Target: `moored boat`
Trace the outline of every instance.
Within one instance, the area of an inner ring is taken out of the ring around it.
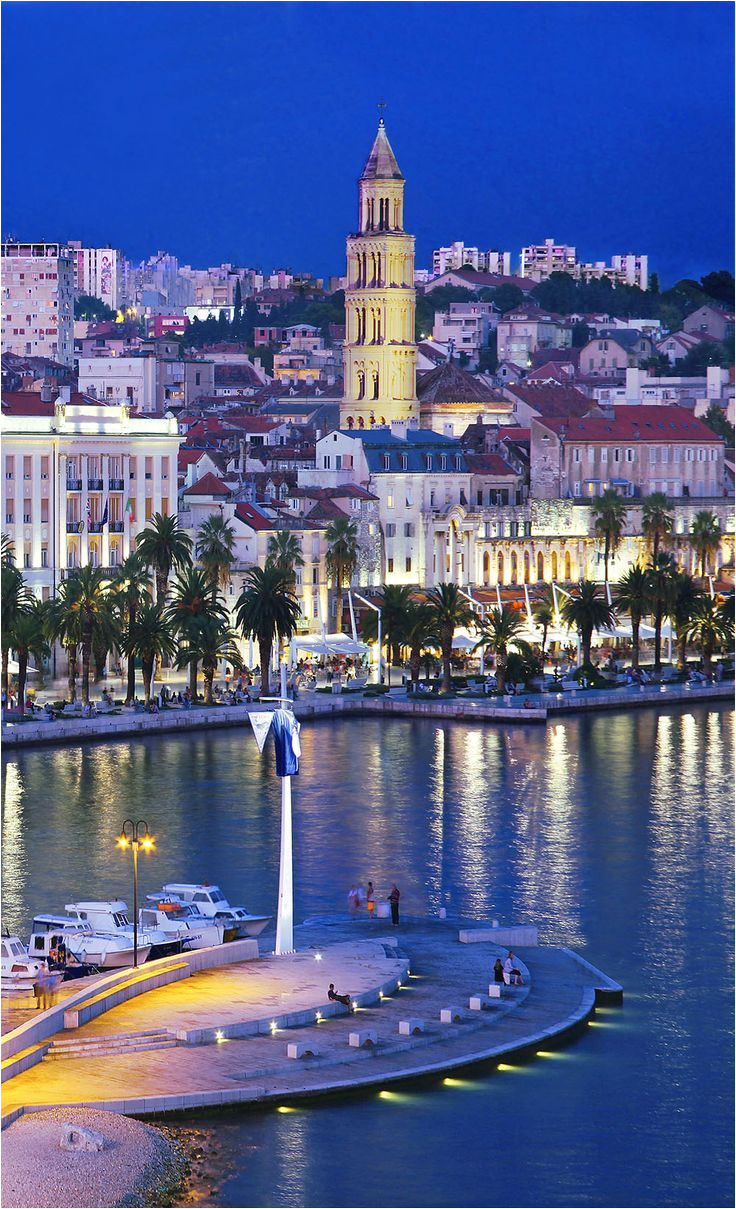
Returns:
[[[65,904],[65,909],[74,919],[90,925],[94,931],[127,937],[128,942],[132,948],[134,932],[133,925],[128,915],[127,903],[122,900],[108,900],[106,901],[86,901]],[[146,927],[144,930],[138,927],[138,940],[139,962],[145,960],[140,954],[143,948],[147,949],[146,957],[152,959],[163,957],[180,952],[182,947],[181,940],[157,928]]]
[[[172,940],[181,940],[184,949],[197,949],[219,945],[223,943],[227,929],[221,924],[201,914],[190,904],[158,895],[147,895],[147,901],[150,905],[139,910],[139,927],[145,930],[155,929],[163,932],[170,936]]]
[[[0,987],[3,993],[24,992],[32,991],[41,978],[45,979],[47,989],[51,989],[61,980],[61,976],[49,975],[45,962],[29,955],[28,949],[17,936],[5,936],[0,939]]]
[[[76,966],[93,966],[103,970],[133,966],[134,950],[132,939],[126,932],[106,932],[94,929],[91,924],[70,916],[50,914],[38,914],[33,920],[30,950],[32,958],[48,958],[52,967],[56,964],[76,973]],[[138,960],[143,963],[148,957],[152,946],[141,939],[138,948]],[[53,954],[61,951],[64,955],[64,962],[54,962]]]
[[[202,914],[225,926],[237,928],[237,935],[241,938],[258,936],[265,928],[271,920],[270,916],[250,914],[243,906],[232,906],[225,897],[218,886],[213,884],[168,883],[163,886],[163,893],[171,898],[190,903]]]

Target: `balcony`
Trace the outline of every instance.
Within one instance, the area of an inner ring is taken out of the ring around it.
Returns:
[[[66,532],[69,534],[75,534],[79,532],[79,526],[80,522],[73,520],[67,520],[66,525]]]
[[[103,478],[90,478],[88,481],[88,489],[91,491],[99,491],[103,490]]]
[[[89,533],[102,533],[104,526],[102,521],[97,520],[95,521],[90,521],[88,527]]]
[[[124,533],[124,521],[120,520],[115,521],[110,521],[109,525],[109,529],[110,533]]]
[[[124,491],[125,487],[125,482],[123,478],[110,478],[109,483],[109,491]]]
[[[82,480],[77,478],[67,478],[66,483],[66,487],[67,491],[82,491]]]

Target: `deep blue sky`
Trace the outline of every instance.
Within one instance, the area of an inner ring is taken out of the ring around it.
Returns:
[[[199,267],[222,262],[344,272],[344,235],[352,228],[356,207],[355,183],[376,132],[376,99],[385,96],[387,130],[407,181],[406,227],[417,236],[417,266],[428,265],[432,248],[455,239],[513,251],[548,237],[575,244],[584,259],[609,259],[614,252],[645,251],[664,281],[733,265],[733,7],[727,3],[157,3],[3,3],[2,7],[3,232],[23,239],[80,238],[91,244],[111,242],[136,260],[162,248]]]

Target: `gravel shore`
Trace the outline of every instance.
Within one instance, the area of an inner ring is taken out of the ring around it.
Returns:
[[[186,1169],[186,1160],[157,1128],[119,1114],[85,1108],[66,1108],[23,1115],[2,1134],[2,1204],[5,1209],[111,1209],[118,1206],[146,1206],[171,1205]],[[101,1152],[67,1152],[60,1148],[61,1128],[66,1122],[96,1130],[105,1138],[105,1146]]]

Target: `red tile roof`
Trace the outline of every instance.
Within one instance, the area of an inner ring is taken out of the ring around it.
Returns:
[[[200,479],[189,487],[184,492],[185,495],[198,495],[203,496],[207,495],[226,496],[231,496],[231,489],[218,477],[209,471]]]
[[[238,503],[235,509],[235,516],[245,524],[256,531],[273,530],[276,526],[276,522],[268,518],[256,507],[248,503]]]
[[[677,406],[647,406],[623,405],[615,410],[615,418],[611,419],[603,415],[593,415],[580,418],[557,416],[536,421],[550,430],[560,434],[563,428],[566,441],[584,440],[609,442],[611,438],[623,440],[723,444],[722,438],[713,432],[708,426],[685,409]]]
[[[505,391],[525,403],[537,412],[540,417],[558,417],[583,416],[590,408],[591,404],[589,398],[574,387],[565,385],[542,385],[519,383],[504,386]]]
[[[505,476],[517,477],[517,473],[500,455],[495,453],[487,453],[477,454],[466,452],[466,460],[470,471],[474,474]]]
[[[50,402],[42,400],[39,392],[29,391],[12,392],[8,391],[2,391],[2,413],[7,415],[20,416],[53,416],[55,412],[55,400]],[[78,392],[71,392],[70,406],[106,406],[105,400],[99,400]]]

